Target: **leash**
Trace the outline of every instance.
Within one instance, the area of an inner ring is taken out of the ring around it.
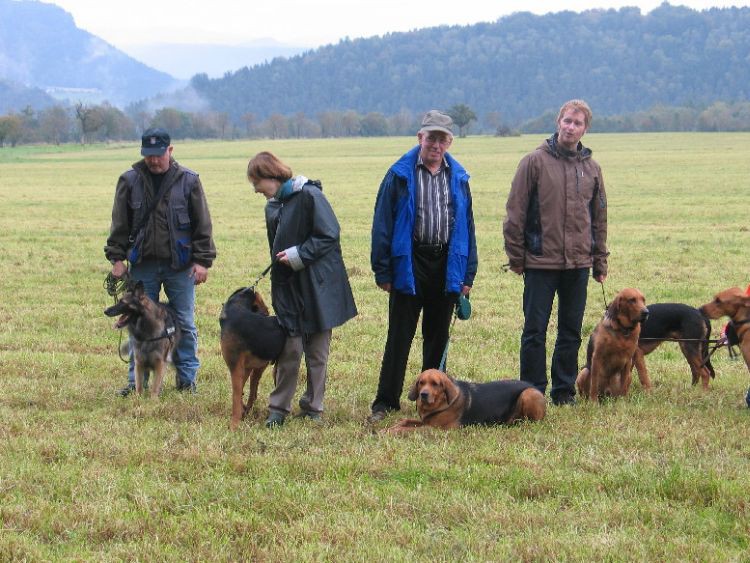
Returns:
[[[445,369],[447,358],[448,351],[450,343],[450,334],[456,321],[457,317],[457,309],[454,308],[453,318],[451,324],[449,328],[449,333],[445,348],[439,365],[438,370],[444,373],[446,373]]]
[[[113,275],[111,270],[104,279],[103,287],[109,296],[113,297],[115,305],[117,303],[121,294],[125,292],[130,282],[130,274],[128,269],[122,277],[118,278]]]
[[[606,297],[604,288],[604,284],[603,282],[599,285],[601,286],[602,296],[604,304],[604,306],[605,312],[609,307]]]
[[[272,262],[264,269],[260,275],[250,287],[254,291],[260,281],[264,278],[265,278],[268,273],[271,269],[273,265],[274,261],[272,259]]]
[[[120,278],[115,277],[110,270],[105,278],[103,286],[108,295],[113,297],[114,304],[117,304],[120,295],[125,292],[130,282],[129,268]],[[123,358],[122,353],[122,344],[123,332],[121,329],[119,333],[117,349],[118,349],[118,356],[123,363],[129,363],[129,359]]]

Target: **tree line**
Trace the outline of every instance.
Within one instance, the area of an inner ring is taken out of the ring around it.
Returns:
[[[358,113],[354,110],[340,111],[325,111],[311,117],[300,111],[291,115],[273,114],[264,120],[251,113],[244,114],[236,122],[225,112],[189,112],[167,107],[150,112],[137,104],[124,111],[107,103],[96,105],[79,103],[74,106],[56,105],[37,111],[29,105],[22,111],[0,115],[0,147],[42,143],[55,144],[137,140],[147,127],[164,127],[174,139],[228,139],[261,138],[273,139],[351,137],[412,136],[418,130],[422,114],[403,110],[389,117],[378,112]],[[601,116],[595,112],[591,132],[728,131],[750,131],[750,102],[716,102],[706,107],[664,106],[624,114]],[[507,136],[524,133],[545,134],[554,132],[557,109],[551,109],[515,128],[508,125],[500,111],[492,111],[479,116],[467,104],[457,104],[444,110],[454,118],[457,137],[472,134]]]
[[[750,7],[700,10],[664,4],[646,14],[634,7],[589,10],[579,13],[564,11],[539,16],[521,11],[493,22],[462,26],[443,26],[359,39],[348,39],[289,58],[279,58],[213,79],[202,73],[191,78],[190,99],[197,93],[212,109],[229,113],[233,120],[250,111],[264,119],[273,114],[288,115],[298,111],[315,116],[324,110],[348,110],[394,115],[403,109],[414,112],[425,108],[466,104],[481,117],[497,109],[514,128],[569,98],[583,98],[602,115],[622,115],[660,105],[707,106],[718,100],[733,102],[750,100]]]

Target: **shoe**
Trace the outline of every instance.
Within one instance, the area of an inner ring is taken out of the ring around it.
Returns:
[[[367,422],[373,424],[381,421],[385,419],[388,413],[384,410],[374,410],[367,418]]]
[[[196,384],[194,383],[182,384],[184,383],[178,383],[176,388],[178,392],[187,392],[190,394],[196,394],[197,392]]]
[[[271,411],[271,412],[265,422],[266,428],[274,428],[283,426],[285,419],[285,415],[275,411]]]
[[[562,393],[552,398],[552,404],[556,406],[575,405],[576,403],[574,395],[571,393]]]
[[[117,392],[118,395],[123,398],[128,396],[132,393],[134,393],[136,388],[134,383],[128,383],[128,384]]]
[[[303,418],[311,420],[317,422],[322,422],[322,416],[320,412],[312,411],[304,411],[298,414],[298,418]]]

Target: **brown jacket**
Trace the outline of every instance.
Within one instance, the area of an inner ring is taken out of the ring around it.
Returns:
[[[190,234],[190,261],[210,268],[217,254],[212,236],[212,224],[204,191],[198,175],[171,159],[170,166],[162,181],[165,191],[159,203],[150,215],[143,228],[144,234],[143,241],[138,260],[156,259],[173,261],[175,243],[168,214],[170,197],[166,195],[173,187],[184,187],[189,193],[187,218],[183,221]],[[131,188],[130,175],[127,171],[121,175],[116,186],[110,232],[105,249],[105,255],[109,261],[131,259],[132,243],[129,239],[134,220],[135,212]],[[134,163],[131,169],[136,172],[143,182],[145,201],[136,203],[139,207],[149,205],[155,195],[150,176],[144,160]]]
[[[591,158],[591,151],[579,143],[578,152],[570,153],[557,145],[557,133],[521,160],[512,183],[506,207],[506,217],[503,224],[505,248],[511,268],[560,270],[592,267],[592,275],[607,275],[607,219],[606,194],[600,166]]]

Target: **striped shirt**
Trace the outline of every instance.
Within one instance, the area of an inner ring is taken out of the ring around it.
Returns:
[[[453,207],[450,195],[450,167],[444,158],[439,171],[433,175],[419,157],[417,162],[415,178],[416,182],[415,200],[416,210],[416,215],[413,234],[414,242],[424,244],[445,244],[449,242],[451,227],[453,220]]]

